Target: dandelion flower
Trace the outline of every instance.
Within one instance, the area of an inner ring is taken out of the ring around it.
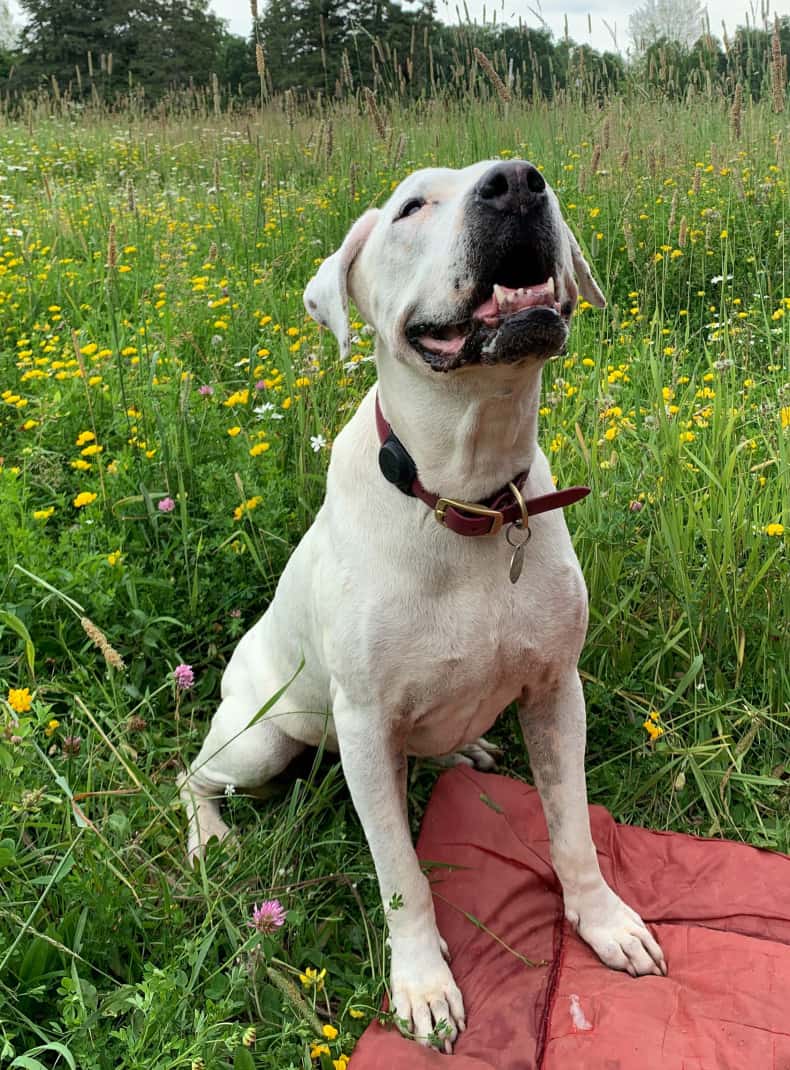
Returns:
[[[774,537],[779,537],[783,535],[785,531],[784,525],[780,523],[771,523],[766,526],[764,530],[766,535]]]
[[[262,902],[259,906],[254,904],[251,920],[247,924],[261,934],[271,934],[284,925],[286,920],[286,912],[279,900],[274,899]]]
[[[97,494],[93,492],[81,492],[74,498],[73,503],[74,507],[81,508],[91,504],[97,500]]]

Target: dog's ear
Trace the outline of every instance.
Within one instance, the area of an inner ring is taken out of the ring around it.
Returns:
[[[352,226],[339,249],[325,260],[307,286],[304,293],[304,304],[310,316],[323,326],[328,327],[337,338],[341,355],[345,360],[350,350],[350,332],[348,318],[348,276],[354,262],[371,232],[379,216],[378,209],[371,209],[363,214]]]
[[[589,265],[586,260],[572,231],[566,224],[566,231],[570,246],[573,267],[582,297],[592,305],[602,308],[606,306],[606,299],[593,276]]]

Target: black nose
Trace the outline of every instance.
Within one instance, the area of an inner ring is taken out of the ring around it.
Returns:
[[[538,207],[545,200],[546,182],[536,167],[526,161],[512,160],[499,163],[490,168],[476,184],[475,191],[477,201],[483,205],[498,212],[511,213],[522,213]]]

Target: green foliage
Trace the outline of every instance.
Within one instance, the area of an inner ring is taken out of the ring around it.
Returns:
[[[151,97],[157,99],[166,87],[191,81],[204,85],[214,67],[224,35],[220,19],[209,11],[207,0],[142,0],[134,5],[108,0],[20,0],[26,19],[21,35],[19,64],[10,85],[15,88],[31,88],[54,79],[73,99],[96,94],[107,98],[126,93],[133,83],[142,84]]]

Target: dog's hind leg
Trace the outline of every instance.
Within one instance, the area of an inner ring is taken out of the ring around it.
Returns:
[[[188,856],[192,860],[204,852],[207,841],[213,837],[223,840],[230,831],[220,812],[220,798],[237,790],[256,795],[271,778],[279,774],[303,748],[304,744],[285,735],[275,724],[276,714],[272,710],[250,727],[246,727],[258,711],[259,705],[254,696],[230,694],[223,699],[213,719],[209,732],[197,757],[178,779],[180,797],[187,811],[188,825]]]
[[[445,768],[449,768],[459,765],[466,765],[474,768],[479,771],[495,771],[497,767],[497,758],[501,757],[503,753],[501,749],[488,741],[484,737],[480,738],[462,746],[457,751],[431,759],[436,763]]]

